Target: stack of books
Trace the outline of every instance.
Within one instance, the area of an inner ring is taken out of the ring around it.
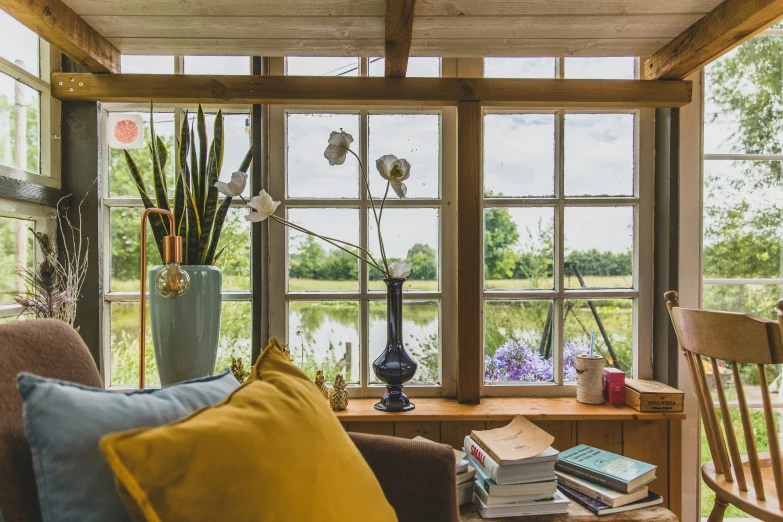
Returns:
[[[470,462],[476,469],[472,500],[482,518],[495,518],[513,516],[560,514],[567,513],[569,500],[557,490],[557,482],[554,472],[555,464],[558,459],[558,451],[549,446],[554,438],[522,417],[516,417],[508,426],[494,430],[474,431],[465,438],[465,448]]]
[[[649,491],[648,484],[656,479],[656,466],[585,445],[580,445],[560,453],[555,472],[560,490],[572,499],[598,515],[615,513],[653,506],[664,502],[661,496]]]
[[[453,449],[455,455],[456,467],[456,483],[458,504],[460,505],[468,503],[472,500],[474,479],[476,474],[476,470],[474,466],[470,464],[464,451]],[[420,436],[416,436],[413,440],[433,443],[435,442]]]

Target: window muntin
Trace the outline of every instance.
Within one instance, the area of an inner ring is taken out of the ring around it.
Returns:
[[[409,57],[406,77],[441,77],[441,59],[437,57]],[[385,58],[381,57],[370,57],[368,60],[368,75],[372,77],[380,77],[385,76]]]

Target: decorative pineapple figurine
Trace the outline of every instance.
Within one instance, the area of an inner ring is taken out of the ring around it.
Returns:
[[[330,399],[329,389],[326,385],[326,379],[322,370],[317,370],[316,372],[315,383],[318,389],[326,400],[329,401]]]
[[[249,375],[251,373],[245,369],[244,364],[242,358],[232,358],[232,362],[231,369],[232,373],[241,385]]]
[[[347,384],[342,374],[338,374],[335,379],[334,384],[334,389],[330,399],[331,408],[336,411],[346,410],[348,403],[348,399]]]

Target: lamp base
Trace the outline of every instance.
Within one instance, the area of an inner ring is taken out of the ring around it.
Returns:
[[[408,397],[402,392],[403,385],[387,385],[387,393],[383,396],[379,402],[373,406],[377,410],[387,412],[406,412],[415,409],[415,405],[409,401]]]

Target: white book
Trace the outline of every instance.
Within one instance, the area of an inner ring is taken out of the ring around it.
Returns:
[[[485,452],[483,448],[469,436],[465,436],[464,448],[473,461],[486,472],[496,484],[512,484],[526,482],[540,482],[554,479],[554,468],[559,452],[551,447],[535,457],[516,462],[512,465],[505,465],[501,466]]]
[[[478,495],[474,493],[473,498],[473,502],[479,514],[484,518],[497,518],[519,516],[556,514],[566,514],[568,511],[569,501],[560,491],[556,491],[555,496],[551,499],[541,500],[525,503],[509,504],[494,506],[488,506],[482,502]]]
[[[461,460],[457,461],[456,466],[456,473],[458,474],[466,472],[468,469],[469,464],[468,459],[464,458]]]
[[[456,476],[456,483],[458,486],[469,481],[473,481],[476,473],[476,469],[472,466],[469,465],[467,470],[462,473],[458,473]]]
[[[473,483],[467,483],[462,485],[458,486],[457,491],[457,495],[458,505],[461,505],[472,502],[473,490]]]
[[[484,489],[477,485],[474,485],[474,492],[482,501],[485,505],[490,506],[525,503],[553,498],[556,491],[557,491],[557,487],[551,492],[528,495],[506,496],[490,496]]]
[[[477,485],[485,490],[488,495],[497,496],[514,496],[538,494],[543,494],[547,493],[551,496],[557,488],[557,483],[554,474],[547,480],[535,482],[507,484],[497,484],[472,458],[468,457],[472,465],[476,470],[475,481]]]
[[[648,497],[648,486],[643,486],[630,493],[622,493],[586,480],[557,470],[555,472],[558,482],[588,497],[596,500],[612,508],[621,507]]]

